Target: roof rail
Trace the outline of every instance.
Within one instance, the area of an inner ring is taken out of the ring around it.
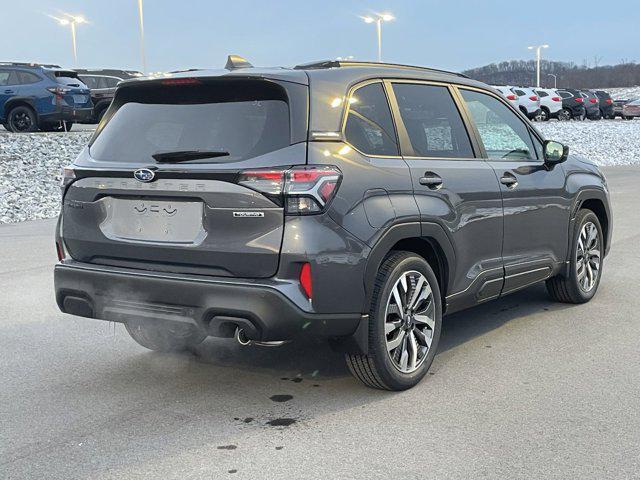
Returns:
[[[34,67],[57,68],[62,68],[58,65],[52,64],[41,64],[33,62],[29,63],[30,62],[18,62],[4,61],[0,61],[0,65],[11,66]]]
[[[461,73],[427,67],[390,63],[385,63],[358,61],[348,60],[350,61],[334,60],[324,60],[297,65],[293,69],[305,70],[312,69],[323,69],[343,67],[377,67],[416,70],[453,75],[465,78],[470,78],[466,75]]]

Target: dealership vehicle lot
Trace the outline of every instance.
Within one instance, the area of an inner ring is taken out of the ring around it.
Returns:
[[[371,478],[371,472],[393,471],[412,477],[461,477],[632,478],[640,467],[640,413],[636,405],[640,390],[637,273],[640,263],[637,247],[640,231],[636,221],[640,172],[636,167],[605,168],[611,188],[615,221],[613,243],[598,296],[590,304],[569,307],[551,302],[541,285],[445,319],[440,352],[427,379],[411,391],[395,394],[372,391],[352,381],[341,357],[322,345],[293,344],[279,348],[241,348],[233,342],[209,339],[191,355],[152,354],[133,342],[121,326],[59,314],[51,293],[52,268],[56,258],[52,243],[53,220],[0,226],[0,243],[6,258],[0,265],[1,298],[4,310],[0,326],[0,370],[4,373],[0,396],[0,478],[220,478],[237,469],[236,478],[325,478],[328,470],[337,478]],[[397,445],[411,445],[416,440],[421,453],[399,462]]]

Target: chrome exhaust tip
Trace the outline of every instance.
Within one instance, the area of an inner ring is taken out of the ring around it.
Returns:
[[[240,345],[244,346],[248,346],[252,344],[253,342],[249,339],[247,338],[243,329],[237,328],[236,329],[234,337]]]
[[[244,330],[240,328],[236,328],[234,337],[239,344],[243,346],[247,346],[252,345],[264,347],[278,347],[283,345],[289,343],[289,340],[279,341],[272,341],[264,342],[251,340],[246,337]]]

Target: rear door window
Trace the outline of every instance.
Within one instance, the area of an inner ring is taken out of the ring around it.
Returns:
[[[29,72],[21,71],[16,71],[18,79],[20,85],[25,85],[37,83],[42,80],[41,79],[41,78],[33,73]]]
[[[102,85],[105,85],[104,86],[100,88],[115,88],[121,80],[119,78],[111,77],[102,77]]]
[[[395,156],[399,154],[395,131],[387,98],[381,83],[374,83],[358,88],[350,97],[348,114],[345,129],[345,140],[360,151],[368,155]]]
[[[225,163],[239,161],[265,154],[291,145],[289,110],[286,93],[282,87],[265,81],[243,80],[218,81],[168,86],[159,82],[153,85],[132,86],[120,91],[114,102],[115,111],[102,130],[98,130],[90,145],[91,156],[97,160],[113,162],[127,162],[154,161],[153,154],[198,150],[229,153],[206,161],[218,163]]]
[[[469,137],[459,112],[447,87],[421,84],[398,83],[392,86],[395,94],[403,123],[406,129],[414,151],[417,156],[439,158],[470,158],[474,157]]]
[[[573,96],[573,94],[569,92],[559,90],[558,93],[559,94],[561,98],[565,99],[572,98]]]
[[[80,79],[88,88],[92,89],[96,89],[98,84],[97,79],[97,77],[93,76],[81,76]]]
[[[10,74],[11,72],[7,70],[0,70],[0,86],[3,86],[8,85]]]
[[[502,102],[490,95],[471,90],[461,89],[460,91],[477,128],[489,158],[494,159],[525,160],[538,159],[535,150],[528,128],[521,119]]]

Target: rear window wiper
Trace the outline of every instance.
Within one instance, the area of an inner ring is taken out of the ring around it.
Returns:
[[[188,150],[182,151],[158,152],[152,155],[155,161],[159,163],[173,163],[212,158],[227,156],[230,156],[229,152],[223,151]]]

